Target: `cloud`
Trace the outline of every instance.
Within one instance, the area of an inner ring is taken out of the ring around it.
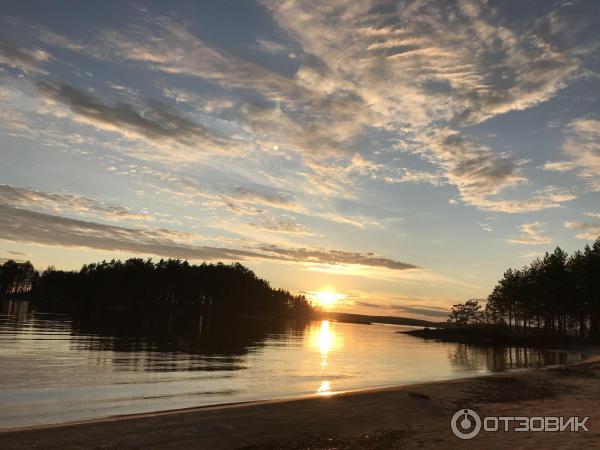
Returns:
[[[42,64],[50,60],[50,55],[46,52],[40,49],[30,48],[0,37],[0,63],[20,70],[26,73],[34,72],[35,73],[48,74],[40,67]]]
[[[527,162],[504,154],[497,154],[488,146],[480,144],[449,128],[438,130],[431,136],[424,136],[420,138],[426,146],[426,150],[421,150],[420,154],[444,169],[444,178],[451,184],[457,187],[463,202],[483,210],[510,213],[520,213],[560,207],[565,202],[573,200],[578,197],[570,190],[554,186],[549,186],[532,194],[528,199],[504,199],[499,196],[507,188],[514,188],[528,181],[522,173],[521,167]],[[429,182],[439,182],[441,175],[433,176]]]
[[[545,170],[559,172],[567,172],[575,169],[577,166],[576,164],[570,161],[556,161],[552,162],[546,162],[543,167]]]
[[[126,102],[108,103],[93,94],[85,92],[63,83],[54,85],[39,81],[37,85],[41,94],[48,100],[68,107],[76,121],[90,125],[101,130],[116,132],[127,138],[134,139],[143,139],[152,143],[159,143],[164,142],[178,144],[188,147],[194,147],[196,152],[202,152],[206,146],[213,151],[223,151],[227,148],[225,139],[214,134],[201,124],[195,122],[184,116],[178,111],[162,103],[148,99],[141,105],[134,105]],[[194,155],[187,152],[186,158],[192,159]]]
[[[264,245],[259,248],[264,251],[275,255],[282,260],[291,261],[298,261],[319,263],[332,264],[351,264],[380,267],[397,270],[413,269],[417,268],[415,265],[393,260],[379,256],[373,253],[350,252],[337,250],[326,250],[315,248],[290,248],[273,245]]]
[[[399,175],[395,176],[385,176],[383,180],[387,183],[428,183],[437,186],[441,186],[447,183],[446,177],[440,172],[431,172],[407,169],[408,168],[402,168]]]
[[[250,60],[245,59],[223,49],[207,43],[200,39],[188,30],[188,28],[168,17],[154,17],[146,16],[144,26],[132,26],[118,30],[104,30],[99,33],[98,40],[87,45],[85,52],[93,56],[104,59],[118,58],[122,60],[147,64],[151,69],[172,74],[178,74],[210,80],[226,88],[248,88],[274,95],[294,89],[290,79],[266,69]]]
[[[547,245],[552,242],[552,238],[545,234],[546,223],[534,222],[532,223],[528,223],[520,225],[521,234],[517,237],[509,239],[508,242],[517,244],[530,245]]]
[[[408,314],[409,316],[415,316],[424,317],[433,320],[447,319],[449,314],[449,308],[430,305],[414,304],[387,304],[364,301],[355,301],[351,303],[355,306],[357,306],[381,311],[376,314],[392,314],[396,315],[401,314]],[[401,301],[414,301],[419,299],[412,299],[408,298]]]
[[[292,196],[288,193],[282,192],[275,192],[271,193],[265,192],[261,192],[251,188],[242,186],[237,186],[232,189],[230,196],[235,199],[271,206],[277,208],[292,209],[296,209],[297,207]]]
[[[235,108],[228,109],[239,126],[251,134],[264,150],[280,146],[302,154],[309,159],[321,159],[321,157],[348,153],[348,145],[363,126],[370,122],[367,118],[370,114],[368,107],[354,92],[331,92],[325,95],[315,86],[300,82],[297,77],[285,76],[246,58],[204,41],[194,34],[185,26],[168,17],[146,17],[145,25],[133,26],[119,30],[105,30],[99,34],[97,41],[90,45],[86,53],[107,60],[118,60],[130,63],[144,64],[148,68],[166,73],[200,78],[227,90],[229,97],[233,92],[237,95]],[[314,64],[317,59],[305,57],[301,65]],[[184,98],[178,94],[180,101]]]
[[[432,317],[440,319],[447,319],[450,312],[448,308],[442,308],[429,306],[411,305],[403,305],[399,306],[394,307],[398,312],[403,313],[413,314]]]
[[[279,220],[271,216],[262,217],[259,221],[250,223],[250,225],[258,229],[293,235],[301,235],[306,236],[315,235],[309,229],[291,220]]]
[[[576,170],[578,175],[585,181],[592,190],[600,190],[600,120],[593,117],[575,119],[567,125],[566,133],[567,135],[562,146],[564,154],[570,159],[563,161],[547,162],[544,166],[545,170],[556,171],[567,171]]]
[[[255,46],[261,51],[275,55],[287,55],[291,58],[295,58],[298,56],[290,50],[289,46],[272,40],[261,38],[257,38],[256,41],[257,45]]]
[[[490,197],[526,181],[519,168],[524,163],[505,154],[499,154],[462,136],[459,126],[481,122],[505,112],[525,109],[552,98],[580,68],[580,62],[569,53],[551,45],[554,33],[547,33],[542,37],[537,31],[551,18],[543,17],[529,31],[519,32],[506,28],[496,9],[483,3],[465,1],[456,3],[407,2],[393,6],[371,1],[314,3],[288,0],[264,2],[272,11],[280,26],[302,45],[304,53],[315,56],[318,65],[301,65],[296,78],[307,86],[318,84],[326,94],[334,92],[351,92],[371,110],[370,125],[398,133],[401,146],[430,160],[444,170],[447,180],[458,188],[465,202],[482,209],[505,211],[524,208],[525,204],[514,205]],[[552,203],[535,201],[537,209],[552,207]],[[417,145],[407,145],[407,138],[417,138]],[[419,142],[419,137],[427,134],[428,138]]]
[[[54,32],[44,27],[38,26],[31,27],[32,34],[36,36],[39,40],[45,44],[74,51],[84,51],[87,49],[83,44],[76,41],[65,36]]]
[[[565,222],[565,228],[579,230],[575,237],[578,239],[589,240],[594,241],[600,238],[600,223],[574,222]]]
[[[519,167],[524,163],[507,155],[497,155],[488,147],[474,142],[456,131],[447,128],[435,131],[435,136],[425,138],[424,142],[428,144],[424,156],[430,156],[434,162],[444,169],[445,175],[449,182],[457,187],[465,203],[489,210],[497,210],[501,208],[500,201],[492,198],[505,189],[516,186],[524,181]]]
[[[468,202],[464,199],[462,200],[476,206],[483,210],[508,213],[510,214],[532,212],[548,209],[563,207],[565,202],[572,201],[578,197],[571,189],[567,189],[554,186],[548,186],[542,190],[534,191],[531,197],[523,199],[501,199],[490,197],[473,198]]]
[[[275,245],[260,245],[255,249],[235,249],[198,245],[193,245],[200,237],[192,234],[162,229],[134,228],[103,224],[36,212],[0,204],[0,239],[12,242],[33,243],[51,246],[83,248],[88,248],[106,251],[123,252],[196,260],[243,260],[249,258],[255,258],[300,263],[317,263],[337,265],[348,265],[352,264],[400,270],[415,268],[413,265],[385,258],[372,253],[363,253],[334,250],[283,247]]]
[[[483,231],[490,232],[492,232],[493,231],[492,227],[488,224],[484,223],[479,223],[479,225]]]
[[[194,247],[184,242],[190,240],[191,235],[159,229],[140,229],[123,227],[79,220],[0,205],[0,239],[14,242],[33,243],[51,246],[89,248],[107,251],[116,251],[181,258],[214,260],[218,259],[233,260],[258,255],[253,252],[203,246]]]
[[[468,1],[439,3],[411,1],[396,5],[372,1],[316,3],[293,0],[268,0],[262,1],[291,43],[302,48],[296,74],[284,75],[204,40],[173,18],[144,16],[144,21],[118,30],[101,30],[94,39],[81,46],[81,50],[96,58],[138,64],[160,72],[199,78],[227,90],[235,99],[235,106],[227,109],[228,117],[264,151],[277,148],[295,154],[308,191],[350,199],[357,186],[354,178],[365,173],[392,182],[425,182],[456,185],[463,202],[476,208],[504,212],[522,212],[558,207],[563,202],[541,195],[513,200],[502,198],[505,193],[528,183],[522,169],[526,162],[482,144],[469,137],[465,127],[513,111],[527,109],[552,98],[572,80],[583,74],[581,58],[593,53],[593,48],[576,46],[574,36],[592,28],[594,20],[584,4],[556,10],[511,29],[499,9],[484,2]],[[437,166],[439,173],[393,170],[383,164],[356,171],[355,155],[361,139],[374,132],[393,136],[397,150],[408,151]],[[123,120],[119,114],[118,125],[150,138],[165,137],[139,124],[139,117]],[[276,43],[263,41],[265,49],[281,51]],[[116,122],[110,105],[111,119],[102,121],[112,127]],[[80,110],[79,115],[98,123],[97,119]],[[51,41],[60,46],[61,40],[50,35]],[[560,26],[563,20],[571,24],[569,29]],[[179,102],[186,96],[176,95]]]
[[[110,221],[132,220],[139,221],[151,221],[154,219],[149,215],[130,211],[129,209],[118,205],[107,204],[91,198],[69,194],[62,194],[35,190],[26,188],[0,184],[0,204],[18,208],[35,209],[40,209],[55,213],[66,212],[73,214],[95,217]]]

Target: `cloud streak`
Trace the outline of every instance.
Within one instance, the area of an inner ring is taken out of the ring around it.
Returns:
[[[20,70],[26,73],[36,73],[47,74],[47,72],[40,67],[45,63],[50,60],[50,54],[40,49],[26,47],[10,40],[0,37],[0,63]]]
[[[171,143],[184,145],[188,148],[194,147],[198,153],[203,151],[222,152],[229,148],[226,139],[211,132],[204,126],[189,119],[176,110],[162,103],[148,99],[140,106],[124,102],[109,103],[92,94],[63,83],[55,85],[44,82],[38,82],[37,87],[46,100],[65,106],[71,111],[74,120],[93,126],[100,130],[116,132],[129,139],[141,139],[154,143]],[[186,159],[193,159],[194,155],[187,152]]]
[[[520,236],[509,239],[510,243],[526,245],[547,245],[552,242],[552,238],[545,234],[546,223],[534,222],[523,224],[519,227],[521,232]]]
[[[565,228],[571,229],[578,230],[578,233],[574,236],[578,239],[594,241],[600,238],[600,223],[578,222],[565,222]]]
[[[548,162],[543,166],[546,170],[562,172],[575,170],[581,179],[583,179],[590,188],[595,191],[600,190],[600,120],[594,117],[578,118],[569,123],[566,130],[567,135],[562,147],[564,153],[569,159],[561,161]]]
[[[299,261],[315,263],[338,264],[351,264],[380,267],[397,270],[416,269],[415,265],[393,260],[379,256],[373,253],[365,253],[349,252],[337,250],[326,250],[311,248],[288,248],[272,245],[265,245],[260,247],[263,251],[277,255],[281,260],[290,261]]]
[[[0,184],[0,204],[19,208],[40,209],[55,213],[66,212],[82,215],[95,217],[110,221],[130,220],[141,221],[153,221],[151,215],[133,212],[122,206],[104,203],[88,197],[78,196],[70,194],[62,194],[42,191],[26,188]]]
[[[34,243],[51,246],[78,248],[88,248],[113,252],[127,252],[176,258],[199,260],[240,260],[253,258],[300,263],[319,263],[337,265],[346,265],[351,264],[386,268],[394,270],[413,269],[414,265],[381,257],[375,254],[313,248],[291,248],[274,245],[263,245],[255,249],[233,249],[189,244],[200,237],[192,234],[160,229],[144,229],[109,225],[74,219],[17,208],[0,204],[0,238],[12,242]]]

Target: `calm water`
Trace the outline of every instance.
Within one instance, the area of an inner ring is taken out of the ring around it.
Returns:
[[[114,317],[74,318],[68,315],[29,310],[27,302],[2,302],[0,312],[0,427],[60,422],[195,406],[312,394],[321,395],[352,389],[393,385],[471,376],[504,370],[543,366],[579,360],[582,354],[550,352],[522,348],[483,348],[458,344],[434,342],[396,333],[404,327],[377,324],[365,325],[319,321],[305,324],[215,320],[201,317],[176,317],[166,314],[156,317],[122,319],[120,324]]]

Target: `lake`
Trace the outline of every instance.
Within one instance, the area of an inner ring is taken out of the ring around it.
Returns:
[[[0,302],[0,428],[61,422],[217,404],[308,395],[330,395],[341,391],[474,376],[500,371],[530,368],[578,361],[584,356],[580,353],[547,351],[525,348],[487,348],[461,344],[436,342],[396,333],[408,327],[379,324],[368,325],[322,321],[303,322],[218,319],[199,316],[164,314],[160,316],[127,317],[102,313],[84,317],[33,308],[25,301]]]

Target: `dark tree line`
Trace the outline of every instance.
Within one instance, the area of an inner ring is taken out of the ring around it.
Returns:
[[[256,276],[253,271],[238,263],[227,265],[222,263],[193,265],[186,261],[169,259],[156,261],[133,258],[125,261],[114,260],[85,265],[78,271],[62,271],[50,267],[27,284],[21,281],[20,289],[31,290],[31,295],[34,300],[70,305],[75,308],[93,310],[98,308],[120,310],[179,308],[191,307],[211,313],[306,317],[312,315],[313,309],[309,301],[302,295],[294,295],[282,289],[273,289],[267,281]],[[11,282],[9,293],[14,292],[16,280]]]
[[[583,251],[578,251],[570,256],[558,246],[553,253],[546,253],[543,258],[538,258],[528,265],[520,269],[508,269],[488,297],[484,308],[475,300],[470,300],[464,304],[454,305],[449,320],[460,326],[468,324],[487,324],[504,326],[515,331],[540,330],[562,335],[578,335],[582,337],[596,339],[600,338],[600,237],[591,246],[587,245]]]
[[[0,265],[0,296],[17,295],[25,294],[30,292],[37,281],[38,275],[33,266],[30,262],[19,263],[13,260],[9,260]]]

